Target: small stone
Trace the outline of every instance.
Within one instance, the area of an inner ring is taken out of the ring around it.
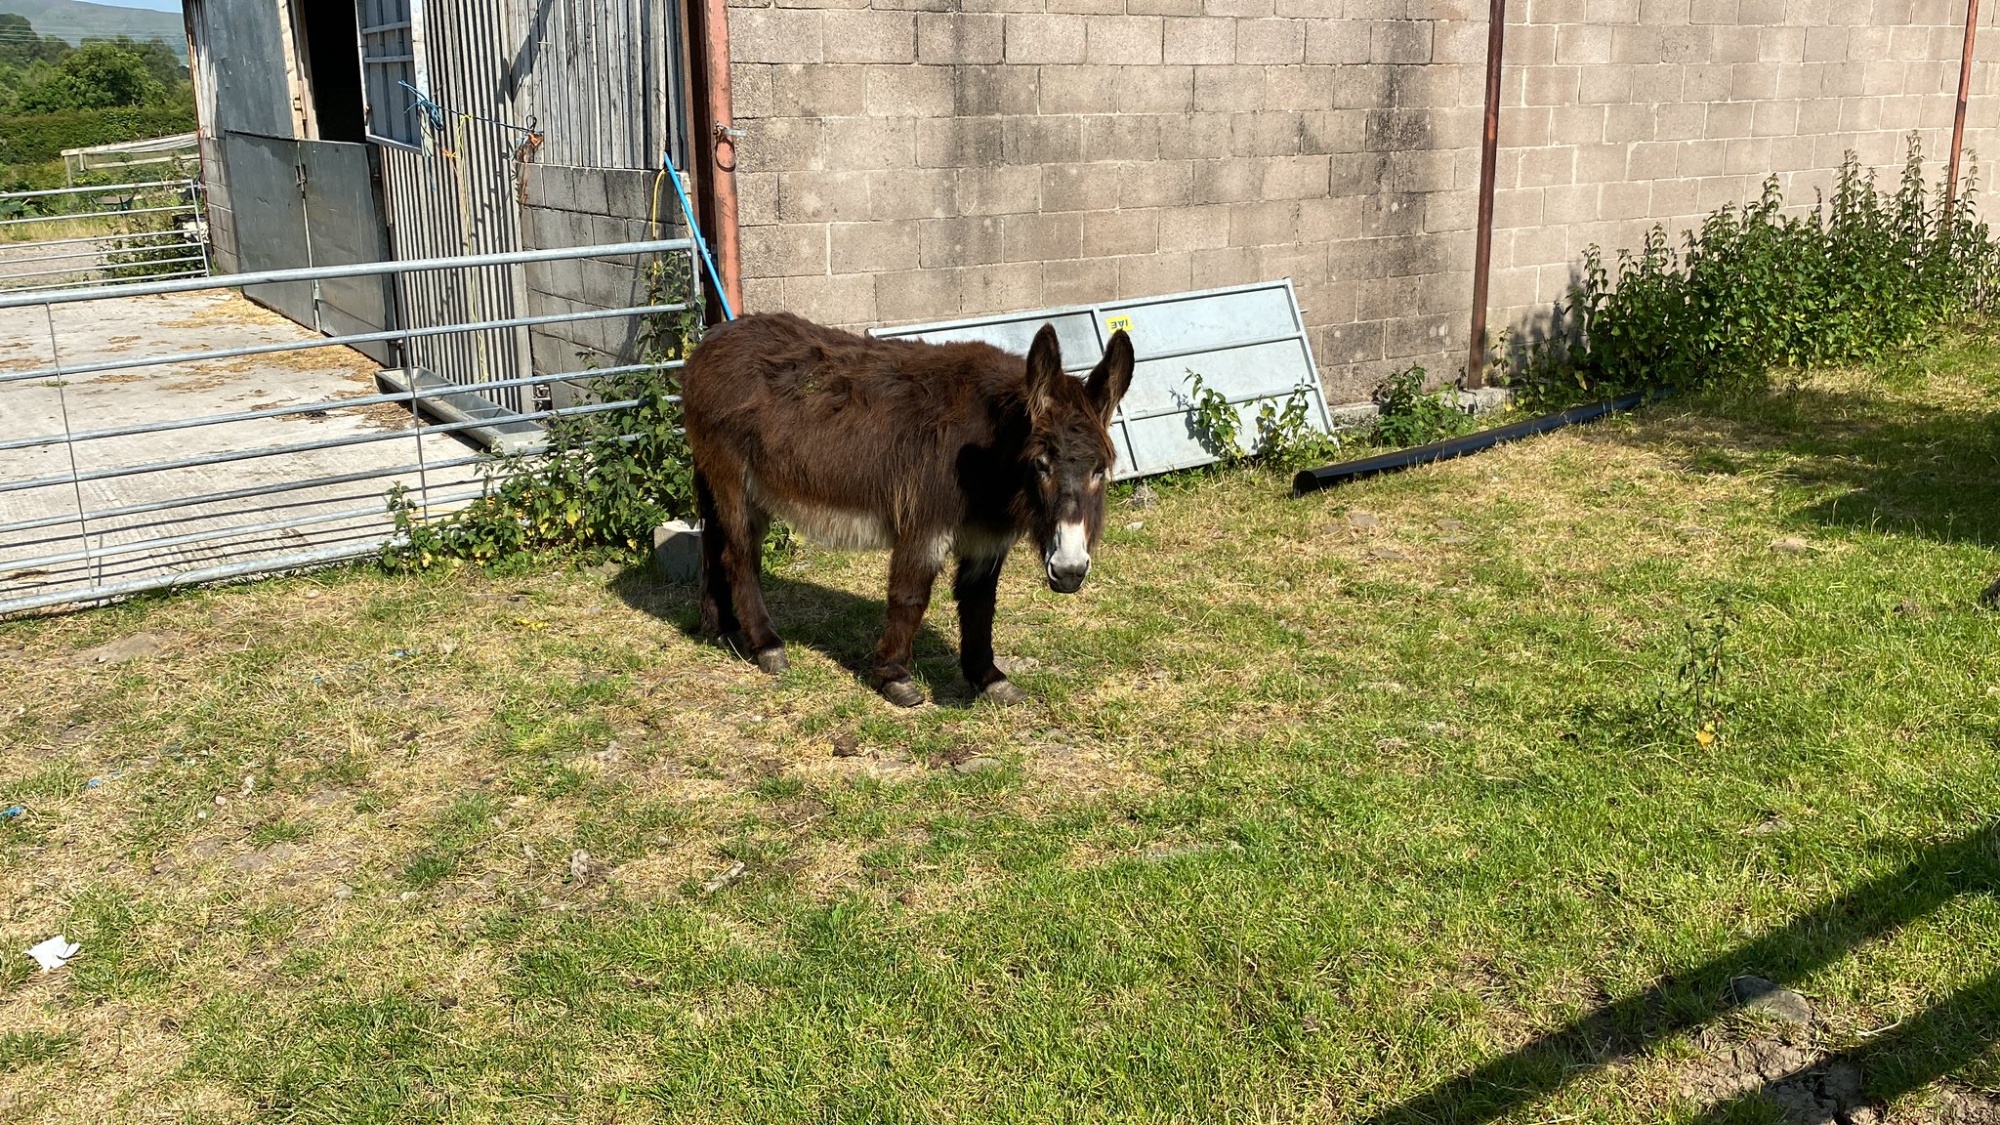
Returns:
[[[214,804],[219,807],[226,805],[228,800],[226,796],[220,795],[214,796]]]
[[[713,894],[739,881],[743,876],[746,870],[746,865],[739,861],[717,876],[711,879],[704,884],[702,889],[705,894]]]
[[[1393,548],[1380,547],[1370,549],[1367,553],[1368,558],[1378,561],[1408,561],[1408,555],[1402,551]]]
[[[1807,553],[1810,548],[1809,544],[1805,539],[1797,537],[1784,537],[1772,541],[1769,545],[1769,550],[1780,553],[1799,554]]]
[[[336,885],[332,892],[332,896],[335,900],[344,901],[352,898],[354,893],[353,887],[343,883]]]
[[[1372,514],[1364,512],[1353,512],[1346,516],[1348,525],[1355,530],[1372,530],[1380,527],[1380,520]]]
[[[1128,531],[1136,532],[1142,530],[1145,526],[1144,520],[1142,520],[1129,522],[1125,526]]]
[[[587,884],[602,877],[610,871],[611,865],[603,861],[595,859],[584,849],[576,849],[569,858],[569,870],[572,881],[580,885]]]
[[[1141,509],[1150,509],[1156,506],[1158,502],[1157,493],[1147,484],[1141,482],[1134,490],[1127,502],[1130,507]]]
[[[1447,518],[1443,518],[1433,521],[1438,530],[1448,532],[1455,532],[1463,530],[1466,526],[1463,521]]]
[[[1740,834],[1747,836],[1760,836],[1773,835],[1783,831],[1790,826],[1781,816],[1772,815],[1741,830]]]
[[[1763,1013],[1785,1022],[1801,1026],[1810,1024],[1814,1018],[1811,1003],[1797,993],[1780,987],[1769,979],[1753,976],[1742,976],[1731,980],[1731,990],[1734,998],[1743,1008]]]
[[[73,663],[85,665],[100,664],[118,664],[138,659],[155,657],[165,649],[166,637],[151,633],[139,633],[77,652],[72,658]]]
[[[851,758],[859,756],[861,752],[860,740],[852,731],[837,735],[833,740],[832,751],[835,758]]]
[[[998,770],[1004,768],[1004,763],[998,759],[988,756],[976,756],[954,764],[952,768],[960,774],[976,774]]]
[[[252,795],[256,787],[256,779],[254,775],[246,775],[243,780],[241,787],[238,794],[239,798],[246,798]]]

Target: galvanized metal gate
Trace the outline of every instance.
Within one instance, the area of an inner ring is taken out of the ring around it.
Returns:
[[[202,218],[202,194],[197,180],[175,180],[0,193],[0,292],[98,285],[121,279],[192,277],[209,272],[207,228]]]
[[[0,613],[105,600],[144,590],[306,567],[373,555],[395,533],[384,493],[403,485],[419,519],[436,516],[483,494],[494,458],[466,435],[629,407],[635,400],[602,401],[426,421],[445,412],[425,384],[378,390],[376,368],[346,349],[576,322],[629,321],[685,311],[684,303],[648,304],[325,336],[268,316],[231,317],[232,287],[298,292],[372,278],[519,267],[531,263],[620,258],[642,272],[656,256],[690,254],[690,242],[678,239],[403,262],[373,263],[28,294],[0,294],[0,337],[25,347],[0,364]],[[609,373],[581,368],[487,381],[465,389],[476,394],[515,393]],[[634,355],[623,372],[677,367]]]

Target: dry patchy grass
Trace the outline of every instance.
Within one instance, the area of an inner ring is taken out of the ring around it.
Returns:
[[[879,618],[880,559],[802,550],[776,563],[769,595],[795,669],[777,682],[690,636],[691,596],[637,572],[547,565],[411,579],[351,570],[0,626],[0,793],[28,811],[0,829],[0,938],[11,951],[60,930],[85,944],[72,966],[44,976],[10,953],[0,967],[0,1105],[51,1121],[941,1119],[1757,1119],[1787,1088],[1732,1061],[1772,1032],[1721,1011],[1716,991],[1735,970],[1775,974],[1819,1005],[1794,1049],[1805,1066],[1922,1023],[1933,1035],[1865,1066],[1892,1112],[1917,1121],[1995,1084],[2000,915],[1990,887],[2000,856],[1976,850],[2000,800],[1993,622],[1969,603],[1995,565],[1994,467],[1963,456],[1992,435],[1993,355],[1970,345],[1912,371],[1821,375],[1790,394],[1684,404],[1295,502],[1265,475],[1192,476],[1161,483],[1158,507],[1115,511],[1098,575],[1078,598],[1051,596],[1018,566],[1003,585],[998,647],[1035,700],[1012,711],[971,706],[956,678],[948,601],[919,642],[918,668],[940,702],[913,714],[887,708],[858,679]],[[1722,742],[1703,751],[1674,700],[1684,625],[1721,597],[1738,612]],[[1799,922],[1825,901],[1906,869],[1952,893],[1893,892],[1815,928]],[[980,774],[951,767],[975,753],[1004,763]]]

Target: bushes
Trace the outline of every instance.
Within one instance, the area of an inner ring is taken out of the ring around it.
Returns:
[[[488,563],[525,552],[598,548],[632,558],[651,548],[652,529],[674,518],[692,518],[694,507],[692,464],[682,427],[677,379],[662,366],[598,378],[591,391],[602,402],[633,401],[634,406],[550,419],[548,453],[502,462],[487,495],[447,517],[425,523],[397,485],[388,498],[400,534],[382,551],[381,564],[392,572],[423,570],[464,561]],[[648,304],[685,303],[687,310],[650,316],[642,324],[639,352],[642,363],[661,364],[685,359],[699,340],[703,326],[688,258],[672,254],[648,269]]]
[[[1457,405],[1452,386],[1433,393],[1423,391],[1428,373],[1421,366],[1413,366],[1386,379],[1375,391],[1373,397],[1378,413],[1370,436],[1374,444],[1397,448],[1428,444],[1468,432],[1475,424],[1471,415]]]
[[[2000,280],[2000,251],[1965,197],[1949,208],[1928,198],[1919,148],[1913,138],[1901,181],[1893,193],[1881,192],[1850,152],[1841,169],[1831,201],[1823,199],[1805,216],[1786,216],[1774,176],[1757,202],[1717,211],[1675,251],[1663,228],[1655,226],[1637,252],[1620,252],[1615,279],[1593,246],[1565,305],[1558,306],[1550,338],[1525,350],[1516,384],[1526,399],[1550,405],[1647,389],[1696,387],[1765,376],[1771,369],[1860,361],[1909,344],[1931,326],[1988,309]]]
[[[193,104],[180,104],[65,111],[57,113],[0,117],[0,164],[39,164],[60,160],[62,150],[193,132],[197,126]]]

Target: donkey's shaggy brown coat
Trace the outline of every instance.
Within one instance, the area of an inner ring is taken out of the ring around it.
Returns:
[[[872,671],[885,697],[906,707],[924,701],[909,672],[912,644],[947,554],[958,559],[954,591],[960,607],[962,671],[983,696],[1009,702],[1020,695],[995,665],[991,632],[998,578],[1009,549],[1025,534],[1040,545],[1048,584],[1062,593],[1080,589],[1104,520],[1106,480],[1115,455],[1107,426],[1133,375],[1133,348],[1121,330],[1086,382],[1064,375],[1053,326],[1041,328],[1026,360],[983,343],[934,344],[865,338],[780,313],[748,316],[713,329],[688,361],[683,378],[685,415],[703,524],[703,627],[744,646],[767,672],[787,667],[782,643],[771,626],[759,583],[762,541],[774,513],[807,536],[840,548],[887,548],[891,553],[887,624]]]

